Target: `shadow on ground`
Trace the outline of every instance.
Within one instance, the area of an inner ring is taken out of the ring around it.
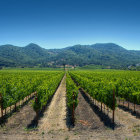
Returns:
[[[137,118],[139,118],[140,120],[140,113],[136,111],[134,113],[134,110],[125,106],[121,105],[118,105],[118,107],[124,111],[131,113],[131,114]]]
[[[114,123],[112,122],[112,118],[109,117],[108,114],[106,114],[102,111],[100,109],[97,105],[94,104],[93,100],[90,99],[82,89],[81,87],[79,90],[87,103],[91,106],[92,110],[97,114],[100,119],[104,124],[105,126],[111,128],[112,129],[116,129],[114,128],[119,127],[119,124]]]
[[[23,104],[16,107],[16,111],[15,109],[12,110],[8,113],[2,117],[0,119],[0,125],[3,126],[5,125],[5,122],[6,124],[9,117],[10,117],[15,113],[20,112],[21,107],[22,108],[30,102],[28,101],[30,101],[36,96],[32,96],[32,97],[25,101]]]

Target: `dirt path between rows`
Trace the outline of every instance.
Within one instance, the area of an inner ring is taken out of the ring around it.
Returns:
[[[80,129],[85,130],[99,131],[103,131],[105,130],[105,126],[104,126],[103,122],[101,122],[99,118],[95,113],[90,106],[88,102],[86,102],[86,101],[82,95],[80,91],[79,92],[78,98],[79,102],[78,105],[75,111],[76,122],[75,123],[75,128],[73,129],[78,130],[82,130]]]
[[[66,75],[65,75],[62,80],[59,87],[56,92],[50,104],[48,109],[44,112],[44,116],[43,117],[39,122],[39,129],[40,131],[44,131],[45,133],[45,131],[56,130],[67,130],[66,121]]]
[[[12,116],[7,119],[5,123],[4,125],[3,123],[3,127],[0,127],[0,135],[4,134],[9,135],[15,135],[17,134],[26,132],[27,126],[27,125],[31,123],[31,122],[34,118],[36,114],[35,113],[32,106],[32,99],[31,101],[22,108],[21,108],[13,114],[12,115]]]
[[[121,122],[119,123],[123,126],[120,128],[120,130],[122,134],[123,135],[127,135],[125,136],[132,138],[130,137],[135,137],[135,136],[140,138],[140,119],[135,116],[134,116],[128,112],[124,111],[121,109],[117,108],[115,113],[116,119],[116,121]]]

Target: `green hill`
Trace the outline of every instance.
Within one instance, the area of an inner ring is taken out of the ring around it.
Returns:
[[[36,66],[47,67],[52,67],[62,65],[64,64],[82,66],[87,65],[91,65],[91,64],[95,65],[108,66],[112,68],[118,68],[127,67],[130,65],[135,65],[140,63],[140,51],[128,50],[127,50],[120,46],[112,43],[101,43],[90,45],[77,45],[61,49],[45,49],[35,44],[32,43],[24,47],[20,47],[11,45],[4,45],[0,46],[0,66],[11,67],[15,67],[19,66],[24,67],[32,67]]]

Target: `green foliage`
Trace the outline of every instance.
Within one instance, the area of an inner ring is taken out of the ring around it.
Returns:
[[[130,101],[134,103],[135,104],[140,104],[140,92],[136,92],[132,93],[132,94],[130,98]]]
[[[121,71],[113,70],[105,71],[107,70],[101,71],[71,71],[70,74],[91,96],[97,100],[104,103],[112,109],[113,99],[113,89],[115,89],[115,93],[117,97],[122,98],[128,101],[130,101],[137,104],[140,104],[140,72],[136,71]]]
[[[91,64],[92,65],[86,65],[82,67],[77,68],[80,70],[80,69],[83,70],[88,70],[99,69],[103,69],[107,68],[107,67],[99,65],[95,65]]]
[[[85,74],[85,77],[83,77],[77,74],[78,73],[70,72],[70,74],[72,77],[73,78],[74,78],[76,82],[80,84],[80,85],[86,92],[90,94],[90,96],[99,101],[100,102],[104,103],[105,104],[110,108],[113,109],[113,91],[114,87],[113,83],[106,83],[105,81],[97,82],[92,82],[92,80],[87,78]],[[115,107],[116,105],[116,99],[115,101]]]
[[[47,100],[55,90],[58,83],[61,79],[64,73],[60,71],[23,71],[17,70],[19,71],[13,71],[7,70],[5,71],[0,71],[0,93],[2,93],[3,101],[3,107],[4,109],[16,103],[20,100],[24,99],[24,98],[37,90],[40,101],[39,99],[39,105],[41,102],[41,105],[36,106],[34,103],[33,107],[34,105],[34,109],[39,108],[39,110],[42,106],[42,102],[43,102],[41,98],[43,94],[46,94],[47,97],[49,97],[44,99]],[[55,84],[53,83],[54,81],[55,83]]]
[[[35,111],[39,111],[43,109],[42,108],[46,105],[48,101],[52,96],[55,93],[56,89],[58,86],[60,82],[61,81],[64,74],[63,72],[55,72],[55,76],[51,71],[48,78],[46,77],[42,82],[37,88],[36,93],[37,91],[35,102],[34,100],[33,107]]]
[[[36,66],[43,67],[56,67],[56,65],[62,66],[65,60],[65,64],[81,66],[90,65],[92,64],[98,66],[98,68],[108,68],[127,69],[129,65],[133,65],[138,64],[140,63],[140,51],[130,51],[123,48],[115,44],[111,43],[102,44],[86,45],[77,45],[69,47],[62,49],[45,49],[35,44],[32,43],[24,47],[19,47],[10,45],[6,45],[0,46],[0,66],[4,67],[32,67]]]
[[[66,77],[66,85],[67,99],[67,105],[72,111],[73,107],[73,103],[75,105],[75,109],[77,107],[78,103],[78,88],[77,87],[67,72]]]

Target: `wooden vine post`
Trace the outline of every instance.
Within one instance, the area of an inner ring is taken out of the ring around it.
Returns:
[[[112,120],[114,126],[114,122],[115,112],[115,89],[113,89],[113,109]]]
[[[135,108],[135,101],[134,104],[134,113],[136,113]]]
[[[15,111],[17,111],[17,106],[15,102]]]
[[[128,99],[128,110],[129,108],[129,97]]]
[[[39,117],[39,110],[37,109],[35,110],[36,114],[36,121],[38,121]],[[35,91],[35,99],[36,105],[38,102],[37,91],[36,93]]]
[[[73,104],[72,117],[72,121],[74,125],[75,119],[75,95],[73,91]]]
[[[3,117],[3,103],[2,94],[0,92],[0,103],[1,113],[1,117]]]
[[[10,115],[11,113],[11,104],[10,106]]]
[[[7,114],[6,107],[5,109],[5,116]]]
[[[102,110],[102,100],[101,102],[101,112]]]
[[[124,105],[124,98],[123,100],[123,107]]]

